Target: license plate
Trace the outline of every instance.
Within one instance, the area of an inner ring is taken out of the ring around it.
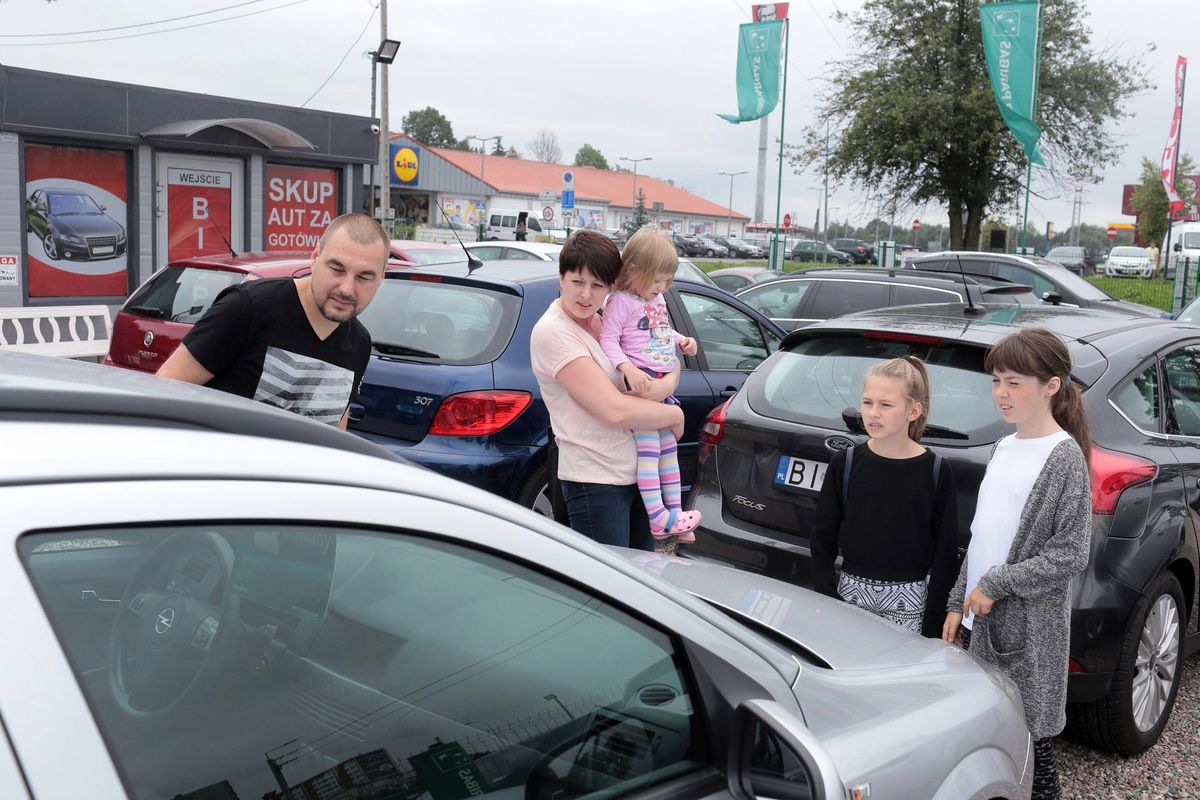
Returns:
[[[98,246],[93,248],[92,247],[92,252],[97,255],[110,254],[114,252],[114,246]]]
[[[828,465],[822,462],[814,461],[788,456],[781,456],[775,474],[774,485],[806,489],[813,491],[819,491],[824,479],[825,473]]]

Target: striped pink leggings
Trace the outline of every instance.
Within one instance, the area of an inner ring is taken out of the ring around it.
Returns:
[[[636,431],[634,435],[637,451],[637,485],[648,515],[652,530],[661,531],[672,526],[681,508],[681,482],[677,454],[677,443],[670,429],[645,431]]]

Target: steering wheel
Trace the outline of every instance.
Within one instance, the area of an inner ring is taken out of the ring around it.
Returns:
[[[229,590],[234,553],[224,538],[211,531],[191,531],[172,534],[149,553],[128,584],[108,643],[107,668],[110,691],[121,712],[139,720],[160,720],[199,695],[210,683],[229,648],[239,609],[239,598]],[[215,588],[219,601],[191,594],[194,584],[179,572],[192,557],[219,571],[217,582],[204,584]]]

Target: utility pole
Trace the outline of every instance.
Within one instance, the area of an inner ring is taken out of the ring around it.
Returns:
[[[768,115],[761,118],[760,123],[759,140],[754,219],[757,222],[763,221],[765,214],[765,185],[766,179],[765,174],[767,158],[768,138]]]
[[[1070,244],[1077,247],[1079,239],[1079,227],[1081,223],[1081,215],[1083,203],[1083,187],[1082,178],[1077,178],[1076,182],[1072,213]]]
[[[381,173],[380,178],[380,204],[382,221],[389,218],[390,196],[389,117],[389,99],[388,63],[381,63],[380,108],[379,161]],[[381,41],[388,40],[387,19],[387,8],[388,0],[380,0]]]
[[[719,175],[730,176],[730,183],[729,204],[727,208],[727,237],[733,237],[731,220],[732,208],[733,178],[738,175],[746,174],[746,170],[736,172],[718,171]]]

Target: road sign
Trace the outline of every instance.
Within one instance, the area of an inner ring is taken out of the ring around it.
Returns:
[[[549,221],[553,220],[554,216],[554,208],[550,206],[543,207],[542,215],[544,221]]]
[[[912,225],[912,230],[917,232],[920,228],[920,219],[914,219]]]
[[[1118,233],[1116,228],[1112,226],[1109,226],[1106,231],[1106,234],[1109,239],[1115,239]]]
[[[564,171],[562,178],[562,197],[561,204],[563,209],[573,209],[575,205],[574,174],[572,171]]]
[[[552,203],[557,199],[557,195],[555,191],[551,189],[544,189],[539,191],[538,197],[541,202],[546,203]]]
[[[790,213],[785,213],[783,220],[783,228],[790,228],[792,220]]]

